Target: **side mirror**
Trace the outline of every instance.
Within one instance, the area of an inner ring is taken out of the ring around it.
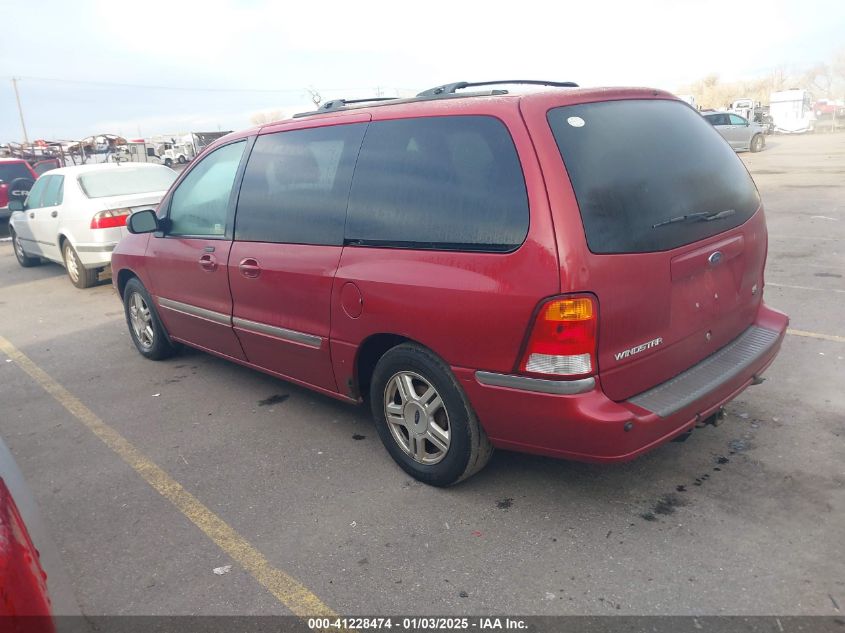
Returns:
[[[132,234],[136,234],[151,233],[159,230],[159,222],[154,210],[141,210],[130,215],[126,224],[128,232]]]

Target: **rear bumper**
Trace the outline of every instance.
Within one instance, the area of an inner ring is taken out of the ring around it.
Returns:
[[[117,245],[117,242],[105,242],[103,243],[85,243],[75,244],[74,247],[83,266],[88,269],[104,267],[110,265],[112,252]]]
[[[453,368],[489,437],[496,447],[583,461],[609,462],[630,460],[693,427],[697,421],[707,418],[749,386],[773,361],[779,351],[788,323],[788,316],[762,305],[754,324],[733,342],[676,377],[626,401],[614,402],[602,392],[600,376],[585,392],[572,394],[548,393],[491,384],[485,373],[461,368]]]

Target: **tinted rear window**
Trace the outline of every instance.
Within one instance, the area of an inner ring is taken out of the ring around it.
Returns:
[[[83,191],[88,198],[96,198],[113,196],[160,192],[167,191],[177,176],[176,172],[166,167],[151,166],[144,168],[135,168],[127,166],[121,166],[82,174],[77,178]]]
[[[651,252],[671,249],[706,238],[744,223],[759,208],[760,200],[754,183],[734,151],[698,113],[682,103],[668,100],[627,100],[559,107],[549,111],[548,119],[576,195],[589,247],[593,253]],[[714,213],[734,210],[714,221],[685,221],[653,227],[668,219],[695,213]]]
[[[10,183],[17,178],[26,178],[33,179],[32,173],[31,173],[24,163],[6,163],[0,162],[0,181]]]
[[[368,127],[357,163],[349,199],[346,238],[364,244],[410,248],[505,251],[513,250],[523,242],[528,231],[529,215],[525,182],[514,144],[505,125],[497,119],[484,116],[449,116],[373,122]]]
[[[235,240],[246,241],[339,245],[343,243],[345,215],[352,174],[366,124],[351,124],[290,131],[259,136],[249,158],[240,192],[236,217]]]

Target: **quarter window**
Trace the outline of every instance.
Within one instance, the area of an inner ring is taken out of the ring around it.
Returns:
[[[246,241],[332,245],[342,245],[347,201],[355,162],[367,124],[349,124],[282,132],[260,136],[251,151],[241,187],[236,217],[235,240]]]
[[[528,231],[529,213],[525,182],[514,144],[504,124],[496,118],[485,116],[446,116],[373,122],[369,125],[357,163],[349,200],[346,239],[354,244],[423,249],[503,251],[513,250],[523,242]]]
[[[235,177],[246,145],[246,141],[239,141],[214,150],[189,172],[173,193],[169,211],[170,227],[168,233],[172,235],[205,236],[224,236],[230,200]]]

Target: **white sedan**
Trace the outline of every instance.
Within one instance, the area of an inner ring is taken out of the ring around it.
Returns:
[[[25,200],[10,201],[11,216],[10,231],[17,260],[22,267],[38,265],[42,258],[64,265],[71,281],[77,288],[86,288],[97,283],[99,274],[110,266],[111,254],[124,232],[127,217],[136,210],[155,208],[177,175],[172,169],[158,165],[136,164],[99,164],[61,168],[50,171],[36,181]]]

